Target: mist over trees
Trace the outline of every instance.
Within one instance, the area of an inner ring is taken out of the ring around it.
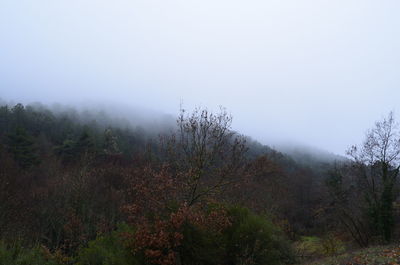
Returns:
[[[174,125],[167,120],[165,126],[151,127],[127,124],[101,111],[81,111],[63,108],[54,109],[41,105],[3,104],[0,108],[0,264],[79,264],[83,265],[130,264],[216,264],[292,264],[310,256],[339,254],[344,245],[365,247],[377,243],[389,243],[398,239],[398,182],[400,150],[399,131],[392,113],[374,126],[367,134],[363,145],[349,149],[349,159],[310,150],[283,153],[232,130],[232,117],[223,107],[216,113],[200,107],[190,112],[181,108]],[[317,247],[309,242],[318,242]]]

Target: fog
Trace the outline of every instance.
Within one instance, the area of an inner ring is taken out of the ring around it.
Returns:
[[[400,55],[400,1],[338,0],[249,0],[245,1],[231,0],[140,0],[62,0],[58,1],[48,0],[1,0],[0,5],[0,97],[7,101],[22,102],[62,103],[79,106],[87,102],[106,105],[108,109],[124,106],[155,115],[177,115],[181,101],[188,110],[199,105],[216,111],[221,104],[234,116],[234,129],[272,146],[284,143],[299,143],[341,154],[351,145],[361,141],[365,132],[373,123],[391,110],[398,111]]]

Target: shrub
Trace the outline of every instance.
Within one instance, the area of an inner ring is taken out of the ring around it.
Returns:
[[[225,239],[227,243],[226,256],[227,254],[227,264],[249,264],[262,265],[289,264],[294,262],[294,256],[289,244],[284,238],[282,234],[273,223],[269,221],[266,217],[253,214],[248,209],[239,207],[234,207],[229,210],[229,214],[231,218],[232,225],[224,233]]]
[[[122,234],[129,231],[131,229],[126,225],[120,225],[117,230],[107,235],[98,236],[96,239],[89,242],[87,247],[79,250],[76,260],[78,265],[134,265],[138,264],[138,262],[131,252],[125,246],[123,243]]]
[[[1,241],[0,242],[0,264],[9,265],[62,265],[51,258],[46,256],[44,252],[40,247],[26,248],[21,245],[17,244],[12,245],[8,245]]]
[[[183,228],[183,238],[182,243],[179,249],[180,258],[182,264],[189,265],[218,265],[223,264],[223,260],[225,248],[225,243],[220,233],[212,230],[207,230],[191,224],[190,223],[186,223]]]
[[[339,238],[334,235],[330,233],[328,234],[322,238],[321,243],[322,251],[324,255],[330,256],[337,255],[342,253],[346,250],[345,245]]]
[[[197,209],[186,207],[182,207],[165,219],[148,220],[148,224],[139,226],[132,238],[134,243],[130,247],[142,260],[142,264],[172,265],[176,264],[193,265],[238,265],[243,264],[266,265],[279,265],[293,262],[293,255],[289,244],[283,237],[282,233],[265,217],[253,214],[248,209],[235,207],[229,209],[219,206],[210,206],[207,208]]]

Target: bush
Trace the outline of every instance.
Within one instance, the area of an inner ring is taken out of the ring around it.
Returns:
[[[232,226],[226,230],[224,234],[227,246],[226,252],[227,264],[241,264],[270,265],[289,264],[294,262],[294,256],[290,246],[289,242],[285,240],[281,232],[265,217],[253,214],[247,208],[234,207],[229,210],[229,214],[232,222]]]
[[[293,262],[293,256],[289,243],[284,239],[282,234],[267,218],[251,213],[248,209],[236,207],[230,208],[209,205],[207,209],[180,208],[177,212],[172,213],[170,217],[164,220],[157,220],[149,225],[138,228],[137,233],[131,237],[135,239],[131,249],[135,251],[136,255],[141,258],[143,264],[169,265],[173,264],[196,265],[240,265],[244,264],[261,265],[279,265]]]
[[[5,244],[4,242],[0,241],[0,265],[11,265],[62,265],[51,258],[46,256],[42,248],[38,247],[28,248],[23,247],[19,244],[9,245]]]
[[[134,265],[138,264],[138,262],[131,252],[124,246],[121,235],[125,232],[127,232],[131,229],[126,225],[120,225],[118,229],[110,234],[106,235],[99,236],[94,240],[93,240],[88,243],[88,247],[80,249],[77,256],[76,260],[78,265]]]
[[[223,264],[223,260],[225,248],[225,244],[220,234],[214,231],[202,229],[194,225],[190,224],[185,224],[183,230],[183,237],[182,244],[179,250],[180,255],[181,263],[187,265],[218,265]]]
[[[335,255],[342,254],[346,249],[345,245],[342,240],[330,233],[328,234],[322,238],[321,243],[322,250],[324,255],[331,256]]]

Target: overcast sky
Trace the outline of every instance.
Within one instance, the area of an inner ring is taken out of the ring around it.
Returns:
[[[360,142],[366,130],[390,110],[398,110],[400,95],[400,0],[394,0],[157,0],[0,0],[0,97],[7,100],[27,102],[31,101],[71,103],[86,101],[121,103],[176,114],[181,100],[188,109],[199,104],[215,110],[220,104],[234,115],[234,128],[267,144],[289,140],[315,146],[341,154],[349,145]]]

